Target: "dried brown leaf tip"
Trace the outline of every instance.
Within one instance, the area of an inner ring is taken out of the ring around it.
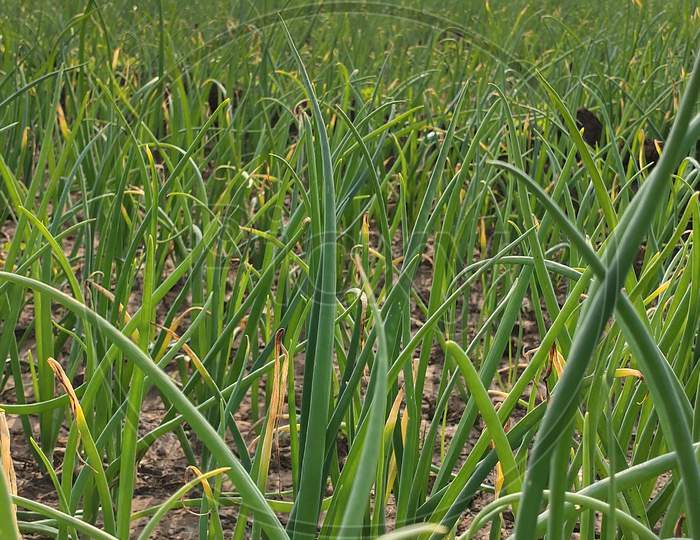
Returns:
[[[585,108],[579,108],[576,112],[576,123],[579,130],[582,130],[582,137],[587,144],[593,147],[600,144],[602,138],[603,128],[602,124],[592,111]]]
[[[17,484],[15,471],[10,449],[10,433],[5,414],[4,412],[0,410],[0,459],[3,471],[6,476],[12,495],[17,495]]]
[[[644,379],[643,374],[639,370],[630,368],[617,368],[614,373],[614,377],[619,378],[631,377],[639,379]]]
[[[13,463],[10,451],[10,433],[5,414],[0,408],[0,474],[4,475],[11,494],[17,496],[17,482]],[[15,538],[22,538],[17,525],[16,512],[16,505],[12,504],[12,511],[13,514],[11,518],[15,532]]]
[[[551,373],[552,367],[557,374],[557,378],[560,378],[565,366],[565,359],[558,350],[555,344],[553,344],[549,351],[549,363],[548,372]]]
[[[678,538],[684,537],[683,536],[683,526],[685,519],[685,515],[681,514],[676,523],[674,529],[674,536]]]
[[[53,372],[55,377],[61,385],[68,396],[69,401],[72,413],[73,413],[74,417],[78,417],[81,411],[79,401],[70,381],[66,375],[61,365],[53,358],[50,357],[46,359],[49,366]]]

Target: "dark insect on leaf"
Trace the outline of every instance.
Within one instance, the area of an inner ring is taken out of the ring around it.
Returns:
[[[576,122],[579,130],[583,128],[583,132],[582,137],[587,144],[593,147],[601,143],[603,126],[597,117],[589,110],[585,108],[579,108],[576,113]]]
[[[646,164],[653,164],[657,162],[659,158],[659,153],[657,147],[661,148],[663,143],[660,141],[656,141],[652,139],[645,139],[644,144],[644,158]]]
[[[645,138],[643,145],[643,153],[644,165],[650,166],[650,171],[658,161],[660,156],[658,150],[663,148],[663,141],[653,139]],[[626,171],[628,167],[630,159],[630,155],[628,151],[621,146],[622,154],[623,167]],[[638,153],[636,157],[638,158]]]
[[[218,85],[214,83],[211,83],[209,89],[208,98],[208,102],[209,108],[211,113],[216,110],[219,105],[221,101],[221,94]]]

